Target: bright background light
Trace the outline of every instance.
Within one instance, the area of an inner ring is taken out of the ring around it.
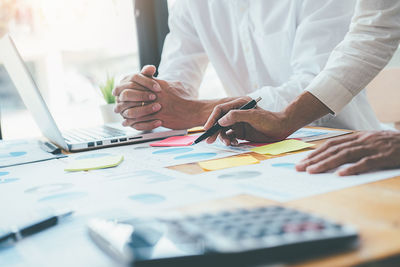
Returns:
[[[10,33],[15,40],[17,46],[33,75],[60,128],[70,128],[85,127],[102,123],[99,107],[103,102],[97,85],[105,81],[107,75],[115,75],[118,82],[123,76],[139,72],[138,48],[134,12],[134,1],[130,0],[4,0],[14,3],[17,9],[9,25]],[[2,126],[4,139],[12,139],[39,136],[40,132],[29,113],[22,103],[5,70],[0,68],[0,108],[2,112]],[[211,64],[207,70],[200,92],[200,98],[215,98],[225,96],[222,86]],[[169,0],[169,7],[173,6],[174,0]]]

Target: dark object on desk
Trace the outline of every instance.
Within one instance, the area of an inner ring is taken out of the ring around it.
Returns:
[[[40,141],[40,140],[38,141],[41,148],[46,152],[53,154],[53,155],[57,154],[61,154],[61,152],[62,152],[60,148],[49,142],[45,141]]]
[[[53,215],[35,222],[12,230],[8,232],[0,232],[0,245],[4,246],[5,245],[9,245],[22,239],[26,237],[42,231],[58,224],[60,220],[64,218],[73,214],[72,210],[58,215]]]
[[[212,127],[203,134],[197,138],[194,142],[196,144],[202,141],[211,136],[223,128],[222,125],[221,127],[217,121]],[[261,99],[261,97],[260,97],[255,100],[252,100],[247,103],[238,109],[241,110],[248,110],[254,108]]]
[[[176,218],[160,219],[138,219],[119,224],[102,220],[93,221],[89,226],[89,233],[92,238],[102,249],[122,262],[129,263],[139,266],[247,266],[255,264],[285,262],[297,260],[345,250],[353,248],[357,245],[358,237],[357,231],[350,226],[338,224],[316,216],[296,210],[278,206],[268,206],[254,209],[244,209]]]

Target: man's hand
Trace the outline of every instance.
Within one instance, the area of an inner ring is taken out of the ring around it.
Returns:
[[[151,78],[157,70],[154,66],[145,66],[142,70],[140,74],[135,74],[131,76],[128,76],[122,80],[120,84],[113,90],[113,94],[116,98],[117,103],[114,111],[121,114],[126,119],[131,117],[138,118],[158,112],[161,108],[160,104],[154,102],[157,98],[156,92],[161,92],[161,86]],[[149,121],[143,124],[138,124],[135,128],[139,130],[149,130],[161,126],[161,121],[157,120]],[[127,119],[123,123],[124,126],[131,126],[127,123]]]
[[[153,66],[145,66],[140,74],[135,74],[124,79],[119,86],[114,89],[113,93],[117,98],[117,104],[115,108],[115,112],[120,114],[126,119],[122,122],[124,126],[130,126],[138,130],[150,130],[162,126],[173,129],[186,129],[204,124],[215,105],[222,101],[228,100],[217,100],[205,101],[195,100],[195,96],[185,89],[181,83],[177,82],[169,82],[157,79],[152,77],[157,69]]]
[[[237,145],[238,143],[237,139],[240,139],[257,142],[269,142],[282,140],[287,137],[290,133],[289,127],[286,123],[283,113],[276,113],[267,111],[257,107],[255,109],[247,110],[237,110],[252,99],[249,97],[243,97],[227,103],[221,104],[216,106],[204,127],[206,130],[210,128],[218,121],[219,124],[225,128],[207,139],[207,143],[213,143],[219,134],[223,142],[227,145]]]
[[[358,174],[374,170],[400,167],[400,132],[390,131],[379,131],[375,132],[361,132],[333,139],[327,142],[322,146],[314,151],[297,165],[296,168],[299,171],[306,171],[310,173],[319,173],[331,170],[347,163],[355,163],[355,164],[339,171],[338,174],[342,176]]]

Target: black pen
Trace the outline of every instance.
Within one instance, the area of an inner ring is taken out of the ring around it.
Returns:
[[[72,214],[73,214],[73,211],[69,211],[67,212],[45,218],[36,222],[20,228],[13,229],[9,232],[5,233],[0,233],[0,244],[11,243],[17,242],[23,238],[34,234],[56,225],[58,224],[59,220]]]
[[[211,136],[223,128],[217,121],[212,127],[203,134],[197,138],[194,142],[196,144]],[[241,110],[248,110],[254,108],[261,99],[261,97],[259,97],[255,100],[252,100],[247,103],[238,109]]]

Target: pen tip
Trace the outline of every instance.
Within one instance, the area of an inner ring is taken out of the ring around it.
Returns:
[[[258,102],[263,98],[259,97],[256,99],[254,100],[257,102]]]

